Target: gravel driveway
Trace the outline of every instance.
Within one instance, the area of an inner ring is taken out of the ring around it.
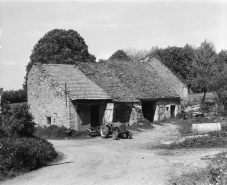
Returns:
[[[1,184],[6,185],[97,185],[142,185],[146,184],[151,185],[165,185],[170,184],[169,179],[174,176],[180,175],[182,172],[186,172],[206,165],[206,160],[201,160],[202,157],[211,156],[220,151],[216,149],[202,150],[176,150],[172,151],[148,149],[162,141],[167,141],[177,139],[179,135],[176,130],[176,126],[171,124],[166,124],[162,126],[155,126],[155,129],[151,130],[146,130],[134,133],[133,139],[127,139],[113,140],[112,138],[104,139],[97,137],[93,139],[81,140],[51,140],[56,150],[64,154],[63,160],[59,162],[29,173],[17,177],[11,180],[7,180]]]

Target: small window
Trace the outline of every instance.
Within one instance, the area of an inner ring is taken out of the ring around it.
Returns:
[[[169,111],[169,107],[166,107],[166,111]]]
[[[47,117],[47,125],[51,125],[51,117]]]

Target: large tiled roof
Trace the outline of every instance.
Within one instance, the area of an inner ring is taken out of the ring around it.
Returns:
[[[179,98],[179,95],[166,83],[152,67],[151,65],[144,63],[128,61],[106,61],[104,62],[92,63],[78,62],[77,65],[82,72],[94,82],[98,85],[114,99],[117,101],[126,101],[130,102],[146,99],[152,99],[175,98]]]
[[[73,65],[57,64],[43,64],[42,67],[58,84],[61,89],[65,91],[65,82],[66,84],[66,89],[69,96],[72,100],[77,99],[94,99],[92,100],[101,99],[112,99],[103,89],[86,76],[79,70],[77,66]]]

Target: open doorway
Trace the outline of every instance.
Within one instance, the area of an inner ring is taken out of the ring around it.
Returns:
[[[90,108],[90,119],[91,127],[99,126],[99,105],[91,105]]]
[[[144,117],[145,118],[150,121],[153,122],[154,118],[155,112],[156,107],[155,102],[142,102],[142,110]]]
[[[171,105],[170,107],[170,111],[171,117],[175,117],[175,105]]]

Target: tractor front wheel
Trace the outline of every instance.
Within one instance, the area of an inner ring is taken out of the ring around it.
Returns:
[[[101,125],[100,128],[100,134],[102,138],[107,138],[107,137],[109,133],[109,127],[105,125]]]
[[[114,140],[117,140],[119,135],[117,131],[113,131],[112,136]]]

